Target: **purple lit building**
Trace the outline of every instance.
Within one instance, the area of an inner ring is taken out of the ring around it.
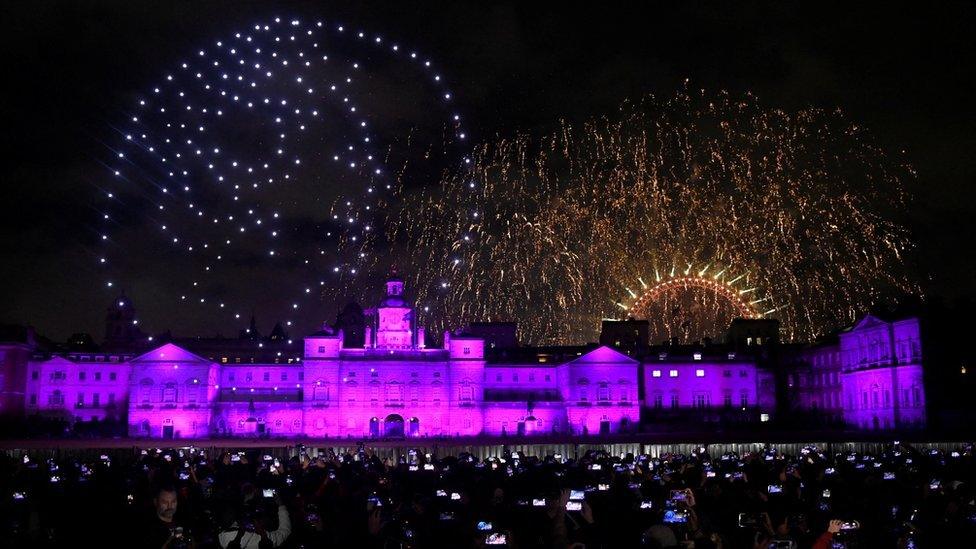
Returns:
[[[655,430],[655,425],[685,425],[698,428],[731,419],[739,423],[774,420],[778,401],[861,431],[922,427],[926,418],[918,319],[885,322],[870,315],[826,344],[800,348],[782,346],[782,353],[792,353],[791,360],[771,364],[762,354],[778,343],[763,324],[763,345],[749,334],[744,320],[735,329],[747,335],[724,344],[649,346],[640,322],[604,323],[606,345],[553,348],[517,348],[514,323],[477,324],[464,331],[444,333],[440,344],[432,346],[404,294],[404,282],[394,276],[386,283],[385,294],[376,308],[342,312],[350,331],[360,318],[355,337],[329,326],[300,340],[290,340],[280,325],[262,339],[253,321],[238,339],[170,339],[162,344],[134,329],[132,303],[123,297],[110,307],[106,320],[106,341],[100,350],[41,352],[31,337],[11,338],[0,346],[4,412],[63,417],[72,421],[115,420],[127,425],[128,436],[184,439],[217,436],[251,436],[336,438],[539,435],[591,435]],[[787,387],[777,392],[776,375],[786,372]]]
[[[794,395],[794,404],[800,409],[819,413],[853,428],[864,430],[918,428],[926,424],[926,406],[923,376],[920,324],[917,318],[888,321],[869,315],[852,327],[839,333],[835,341],[806,350],[803,354],[803,366],[791,375],[790,388]]]

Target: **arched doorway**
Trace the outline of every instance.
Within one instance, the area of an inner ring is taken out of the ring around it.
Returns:
[[[384,422],[384,435],[387,437],[404,437],[404,420],[401,415],[392,414],[387,416]]]
[[[611,427],[611,423],[608,418],[604,417],[600,423],[600,435],[606,435],[610,434]]]
[[[409,422],[409,434],[411,437],[415,437],[419,436],[419,419],[416,417],[412,417]]]
[[[369,422],[369,433],[370,437],[375,437],[373,438],[379,437],[379,421],[377,417],[372,417]]]

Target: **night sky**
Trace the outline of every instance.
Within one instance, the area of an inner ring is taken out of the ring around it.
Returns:
[[[2,7],[5,84],[3,88],[3,194],[0,203],[0,323],[31,324],[54,340],[82,330],[101,338],[103,312],[119,288],[107,289],[95,263],[95,207],[107,129],[127,116],[124,106],[197,47],[273,16],[318,18],[390,37],[429,53],[448,75],[475,142],[522,132],[551,132],[559,118],[582,120],[614,111],[622,101],[651,93],[670,95],[689,78],[693,87],[756,94],[764,105],[789,111],[808,107],[841,108],[892,151],[904,150],[917,171],[909,222],[919,245],[922,284],[930,295],[952,299],[976,296],[976,261],[974,255],[976,204],[976,48],[976,7],[964,2],[920,3],[907,10],[888,3],[722,3],[722,8],[683,1],[672,7],[637,8],[633,2],[587,10],[568,7],[571,3],[407,2],[280,3],[260,2],[98,2],[23,2]],[[178,335],[235,333],[239,326],[215,321],[213,313],[179,303],[151,242],[141,247],[129,241],[125,251],[131,262],[146,264],[140,275],[117,282],[134,301],[145,330],[156,333],[169,329]],[[260,272],[262,286],[244,297],[267,330],[282,315],[272,269]],[[305,308],[296,319],[298,333],[335,316],[334,304]]]

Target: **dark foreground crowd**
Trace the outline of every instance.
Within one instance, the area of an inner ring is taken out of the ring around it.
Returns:
[[[367,448],[343,455],[307,449],[288,459],[253,451],[209,455],[194,448],[146,449],[124,457],[103,455],[87,461],[39,459],[8,453],[0,456],[0,547],[282,548],[350,547],[357,548],[459,547],[576,548],[615,547],[773,548],[976,547],[976,498],[972,445],[945,452],[894,443],[877,455],[833,453],[809,446],[798,455],[784,455],[772,448],[760,453],[711,457],[703,450],[692,455],[636,456],[593,452],[577,456],[528,456],[512,452],[482,461],[465,454],[439,459],[414,449],[397,458],[381,459]]]

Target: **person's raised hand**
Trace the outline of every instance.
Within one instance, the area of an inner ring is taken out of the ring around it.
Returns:
[[[832,534],[835,534],[841,531],[841,527],[844,521],[836,519],[829,520],[827,531]]]
[[[584,500],[581,506],[581,515],[584,520],[589,524],[593,524],[594,520],[592,510],[588,503]]]
[[[381,526],[381,518],[380,514],[381,510],[378,506],[369,512],[368,519],[368,528],[370,535],[375,536],[379,534]]]

